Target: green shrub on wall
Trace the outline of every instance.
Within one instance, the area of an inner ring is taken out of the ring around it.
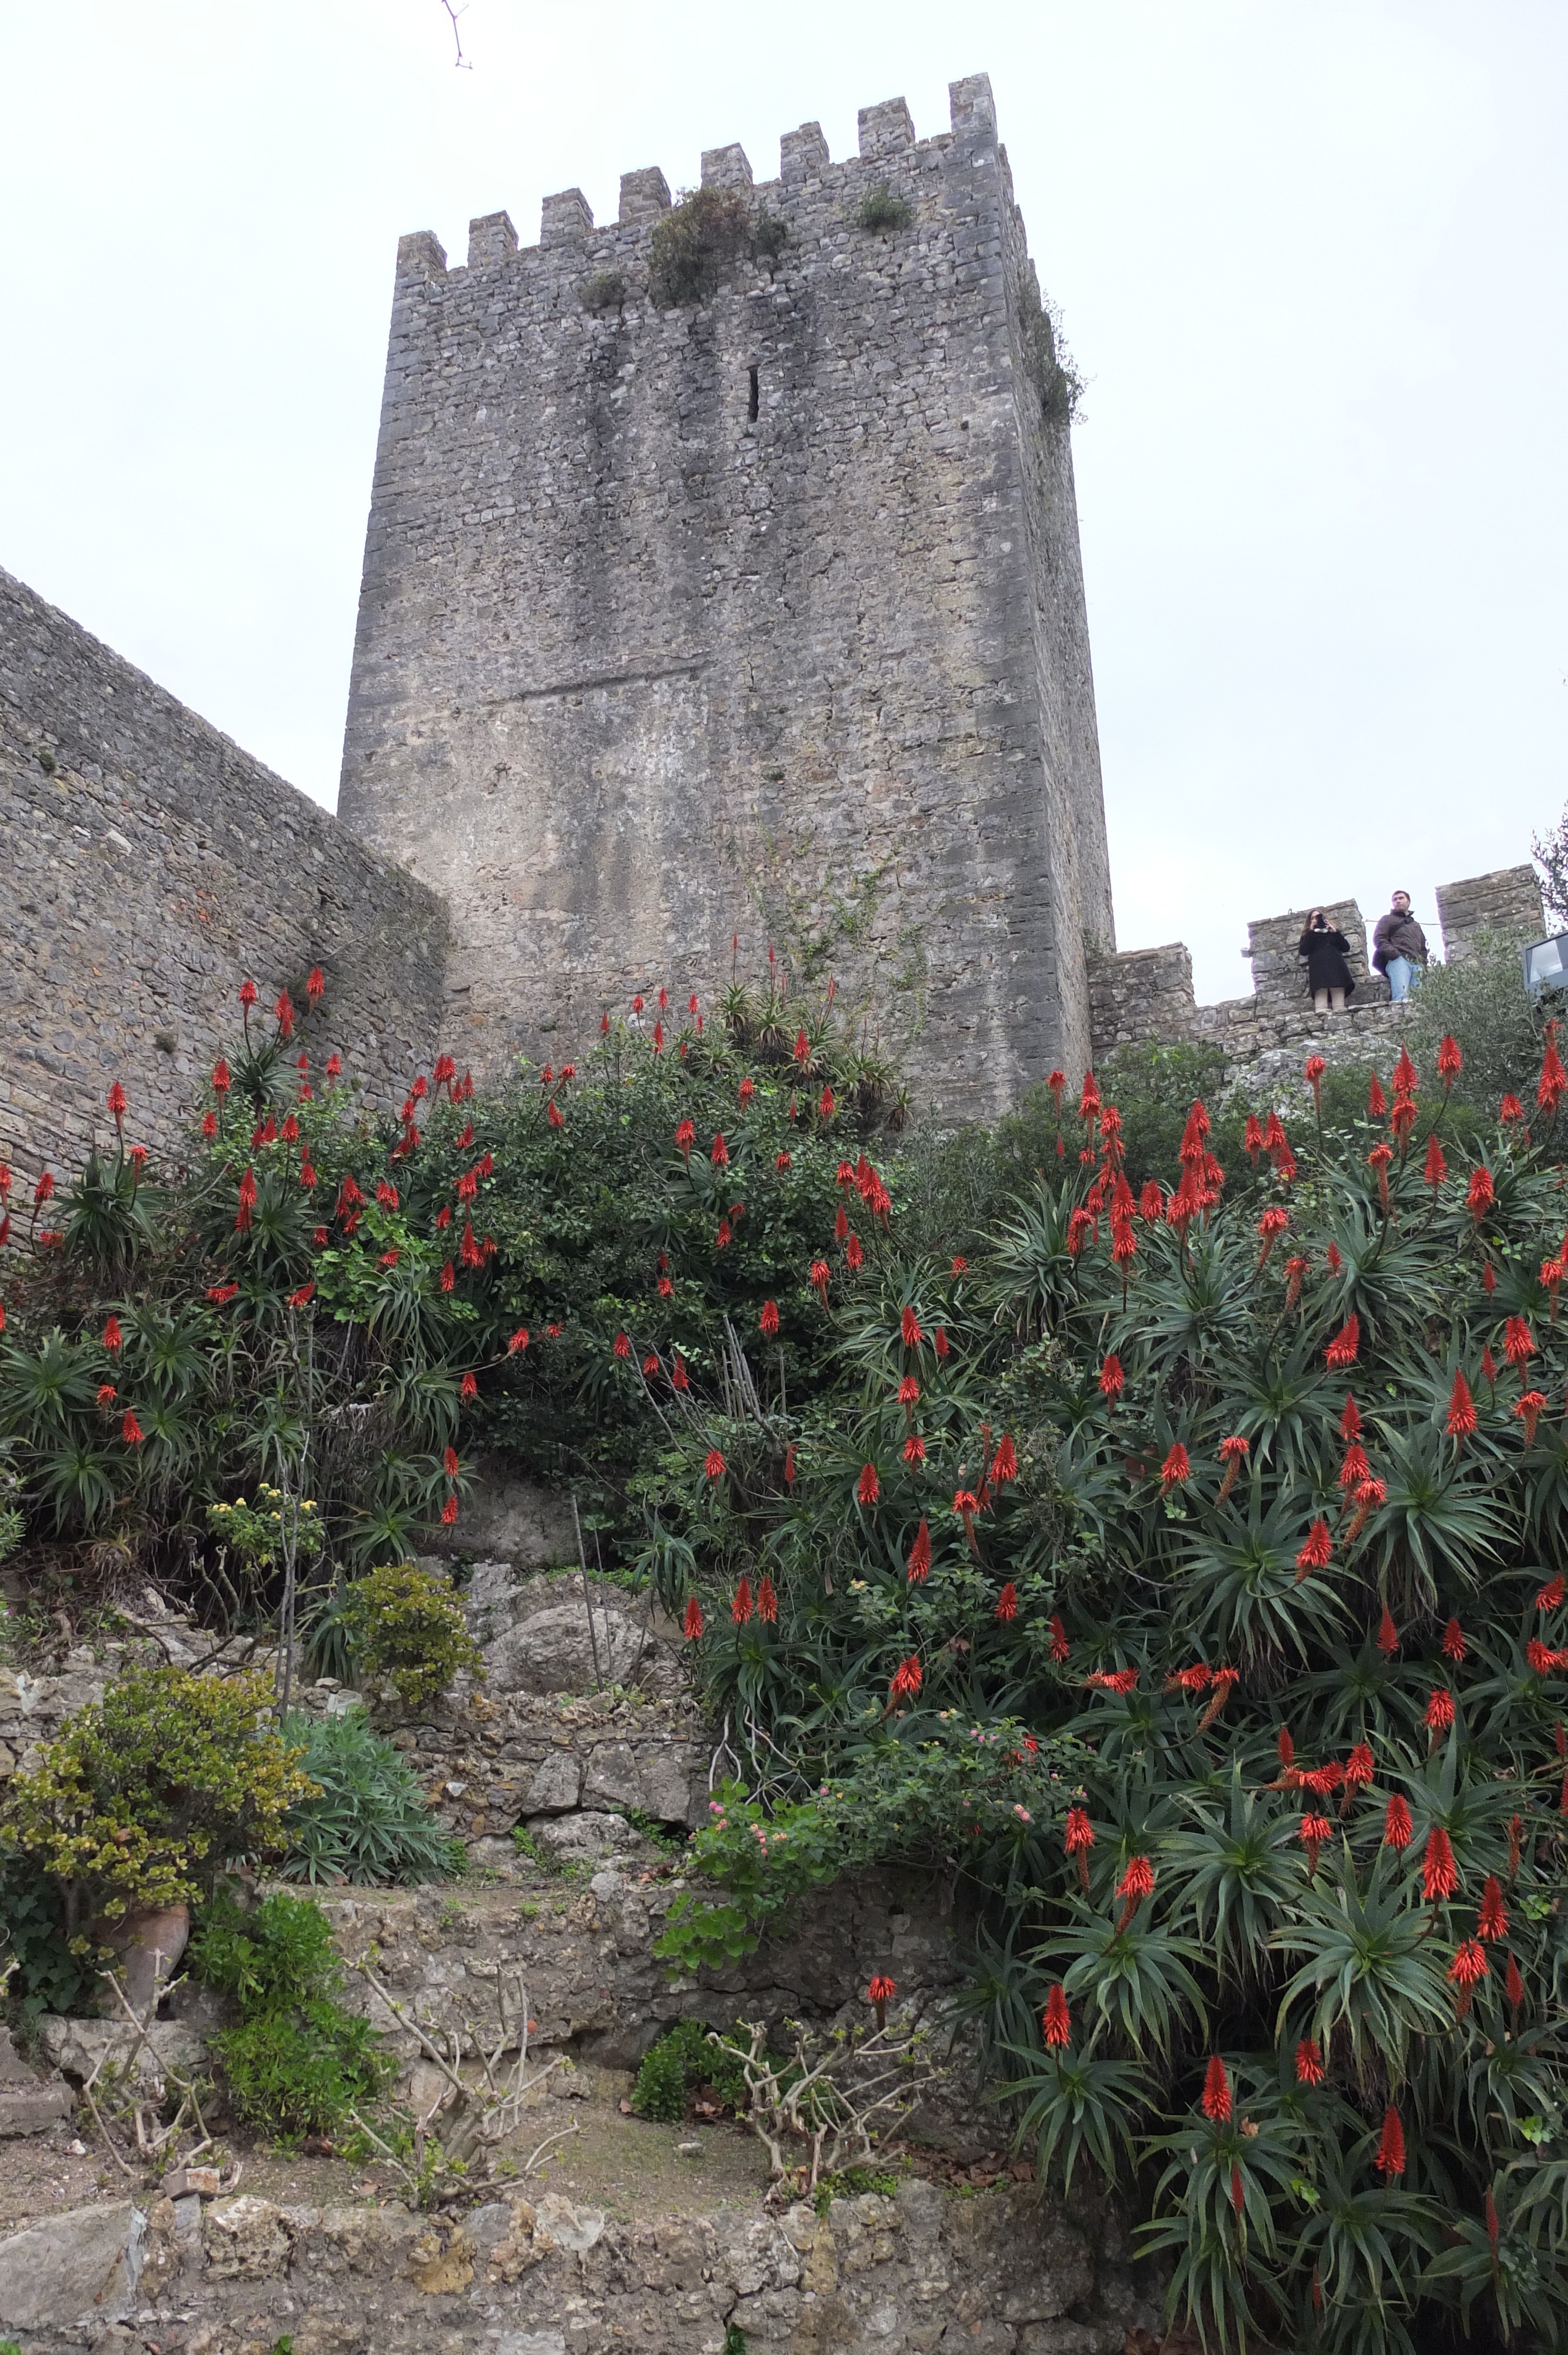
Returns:
[[[220,1891],[196,1923],[191,1965],[206,1983],[233,2000],[239,2021],[212,2040],[234,2109],[243,2124],[282,2143],[338,2133],[352,2109],[376,2097],[396,2071],[380,2038],[363,2019],[347,2012],[334,2000],[344,1977],[328,1922],[314,1902],[275,1893],[249,1913]]]
[[[482,1675],[482,1656],[469,1634],[461,1607],[445,1576],[407,1563],[379,1567],[348,1587],[344,1615],[357,1670],[373,1685],[389,1687],[405,1710],[411,1714],[438,1701],[460,1671]]]
[[[12,1778],[0,1806],[0,1838],[49,1875],[62,1892],[65,1934],[75,1940],[95,1921],[116,1922],[135,1907],[159,1908],[197,1902],[232,1859],[278,1857],[287,1846],[286,1813],[312,1791],[293,1750],[261,1720],[272,1696],[270,1678],[199,1677],[171,1668],[133,1670],[107,1689],[103,1700],[78,1713],[36,1770]]]
[[[291,1809],[286,1824],[291,1850],[282,1867],[285,1877],[314,1882],[414,1883],[454,1878],[463,1870],[463,1844],[445,1834],[435,1820],[418,1782],[397,1751],[373,1732],[362,1710],[323,1719],[291,1716],[281,1725],[284,1740],[299,1746],[301,1767],[315,1788]]]

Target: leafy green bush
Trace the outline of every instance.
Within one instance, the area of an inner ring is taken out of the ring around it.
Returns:
[[[885,180],[874,185],[864,193],[856,208],[855,218],[861,227],[869,230],[897,229],[908,227],[914,218],[911,207]]]
[[[11,1846],[0,1833],[0,1985],[12,2015],[26,2025],[43,2012],[68,2013],[87,2009],[97,1988],[100,1970],[85,1938],[74,1945],[67,1930],[63,1891],[33,1857]]]
[[[1320,1147],[1309,1111],[1219,1183],[1206,1116],[1192,1110],[1175,1146],[1185,1189],[1144,1204],[1118,1167],[1120,1127],[1100,1106],[960,1273],[914,1256],[844,1194],[866,1252],[862,1281],[836,1297],[836,1385],[749,1435],[711,1406],[665,1449],[651,1567],[679,1610],[709,1706],[758,1730],[747,1785],[694,1847],[717,1888],[671,1915],[671,1962],[725,1955],[815,1884],[880,1857],[959,1877],[980,1923],[969,2006],[1044,2176],[1131,2173],[1178,2309],[1215,2339],[1322,2346],[1340,2355],[1411,2355],[1470,2325],[1552,2346],[1568,2336],[1568,2170],[1557,2145],[1568,2092],[1559,2026],[1568,1980],[1562,1865],[1568,1561],[1568,1321],[1560,1316],[1567,1077],[1550,1054],[1520,1118],[1467,1135],[1456,1106],[1468,1076],[1445,1051],[1452,1095],[1385,1072],[1383,1114],[1351,1105]]]
[[[302,1770],[315,1786],[314,1795],[294,1806],[286,1821],[291,1849],[281,1869],[286,1877],[315,1882],[414,1883],[455,1878],[463,1869],[463,1844],[440,1831],[417,1779],[396,1749],[375,1734],[362,1711],[315,1720],[291,1715],[281,1724],[284,1740],[300,1746]]]
[[[468,1631],[462,1610],[445,1576],[406,1563],[378,1567],[349,1586],[344,1611],[357,1671],[373,1683],[388,1685],[410,1714],[437,1702],[461,1670],[482,1676],[482,1657]]]
[[[1542,1049],[1542,1015],[1552,1012],[1550,1001],[1538,1010],[1524,989],[1520,946],[1517,940],[1482,933],[1464,959],[1427,966],[1410,1005],[1406,1036],[1410,1050],[1429,1083],[1435,1083],[1437,1049],[1444,1036],[1452,1033],[1461,1039],[1466,1061],[1455,1092],[1491,1123],[1503,1095],[1510,1092],[1531,1104]]]
[[[705,186],[688,193],[654,222],[650,243],[650,292],[654,304],[663,310],[706,300],[715,292],[725,269],[749,250],[752,234],[752,212],[741,192]]]
[[[260,1719],[271,1699],[270,1679],[255,1675],[226,1679],[167,1668],[132,1670],[107,1689],[103,1701],[79,1711],[35,1771],[12,1778],[0,1803],[0,1838],[36,1861],[61,1889],[67,1937],[80,1938],[95,1918],[113,1923],[135,1907],[164,1907],[199,1901],[230,1860],[279,1855],[286,1845],[285,1817],[312,1789],[293,1751]]]
[[[221,1891],[201,1913],[192,1940],[192,1966],[206,1983],[236,2002],[240,2021],[212,2040],[237,2114],[244,2124],[281,2142],[334,2135],[351,2109],[376,2096],[396,2069],[369,2023],[345,2011],[333,1999],[342,1984],[342,1969],[325,1917],[313,1901],[272,1894],[249,1914]]]
[[[706,2024],[692,2018],[678,2020],[649,2049],[639,2069],[630,2105],[641,2115],[663,2123],[679,2123],[686,2116],[689,2094],[706,2087],[725,2107],[745,2111],[747,2098],[744,2073],[735,2057],[709,2043]]]

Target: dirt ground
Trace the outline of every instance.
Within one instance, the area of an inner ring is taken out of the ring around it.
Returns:
[[[759,2201],[768,2188],[768,2165],[762,2147],[749,2130],[731,2121],[668,2126],[623,2114],[620,2105],[631,2081],[614,2072],[584,2072],[594,2082],[585,2099],[544,2101],[525,2110],[518,2131],[497,2146],[485,2174],[473,2178],[467,2198],[479,2200],[549,2190],[626,2220],[637,2213],[688,2214]],[[109,2158],[83,2113],[69,2126],[40,2137],[0,2141],[0,2232],[55,2211],[156,2193],[162,2171],[137,2168],[128,2176]],[[337,2156],[282,2151],[234,2134],[226,2139],[230,2155],[244,2165],[238,2190],[284,2205],[334,2205],[398,2197],[396,2174],[385,2164],[351,2164]],[[525,2164],[546,2136],[572,2128],[525,2176]],[[68,2147],[78,2141],[86,2147],[82,2156]]]

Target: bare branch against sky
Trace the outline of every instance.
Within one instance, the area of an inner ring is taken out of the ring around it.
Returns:
[[[465,57],[462,45],[460,19],[468,13],[467,6],[455,6],[452,0],[439,0],[449,19],[454,40],[456,67],[471,71],[471,60]]]

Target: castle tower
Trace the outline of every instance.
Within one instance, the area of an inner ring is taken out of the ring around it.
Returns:
[[[504,213],[472,222],[466,268],[452,268],[429,233],[401,240],[346,731],[339,813],[369,845],[444,894],[451,910],[453,1046],[477,1071],[499,1077],[517,1050],[556,1060],[597,1032],[599,1012],[666,983],[676,1003],[729,975],[733,933],[751,972],[769,938],[792,974],[872,996],[925,1101],[949,1116],[992,1114],[1058,1063],[1075,1077],[1090,1060],[1086,954],[1115,943],[1065,394],[983,75],[951,86],[951,133],[917,142],[902,99],[861,112],[859,157],[836,165],[814,123],[784,136],[779,179],[758,186],[736,145],[704,155],[706,223],[676,208],[658,169],[624,176],[617,223],[597,228],[578,190],[546,197],[539,245],[522,250]]]

